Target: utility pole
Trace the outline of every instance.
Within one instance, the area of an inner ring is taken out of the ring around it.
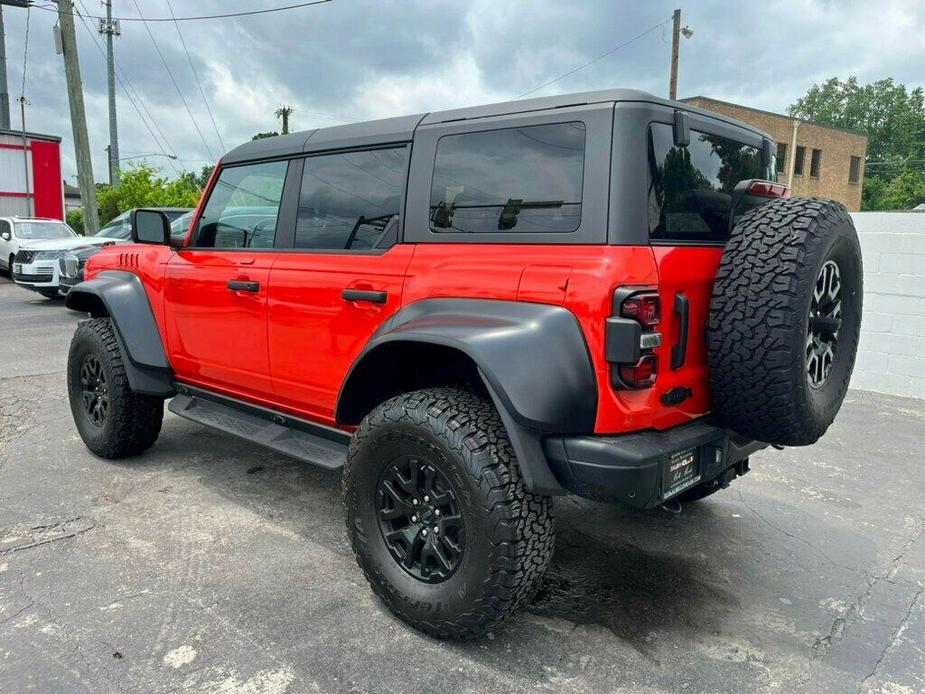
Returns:
[[[119,165],[119,152],[116,107],[114,59],[113,36],[121,36],[119,20],[112,20],[112,0],[104,0],[106,11],[106,18],[99,20],[98,33],[106,35],[107,51],[107,68],[110,142],[109,151],[109,170],[110,184],[116,186],[120,184]]]
[[[29,0],[0,0],[0,129],[7,130],[11,129],[10,108],[9,95],[8,90],[5,39],[3,16],[3,5],[7,5],[22,8],[28,8],[30,3]]]
[[[676,9],[673,13],[672,17],[673,21],[673,32],[671,62],[669,93],[669,98],[676,101],[677,95],[678,67],[679,62],[680,42],[680,37],[682,36],[687,39],[693,38],[693,31],[687,26],[681,26],[681,9]]]
[[[58,0],[59,21],[73,136],[78,173],[78,181],[84,209],[84,222],[87,235],[94,235],[99,229],[98,212],[83,97],[74,21],[74,12],[72,0]]]
[[[677,95],[678,68],[680,45],[681,19],[681,9],[676,9],[673,13],[673,25],[672,46],[670,76],[669,99],[676,100]]]

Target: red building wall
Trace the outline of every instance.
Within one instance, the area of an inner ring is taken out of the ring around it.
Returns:
[[[64,220],[64,208],[59,144],[54,142],[48,142],[33,140],[31,144],[32,156],[34,204],[35,216]]]

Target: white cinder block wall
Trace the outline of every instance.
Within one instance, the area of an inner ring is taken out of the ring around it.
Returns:
[[[925,399],[925,212],[859,212],[852,215],[861,243],[864,267],[864,292],[863,313],[860,346],[850,387]]]

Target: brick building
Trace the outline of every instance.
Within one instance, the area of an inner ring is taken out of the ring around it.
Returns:
[[[841,201],[851,212],[860,210],[867,140],[867,136],[848,131],[819,125],[807,121],[701,96],[696,96],[680,100],[697,107],[717,112],[750,124],[769,134],[777,142],[777,180],[790,185],[796,196],[819,196]]]

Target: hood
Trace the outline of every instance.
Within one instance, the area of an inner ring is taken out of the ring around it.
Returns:
[[[56,250],[69,250],[82,247],[91,246],[100,246],[109,243],[117,242],[119,240],[102,237],[85,237],[77,236],[78,237],[56,239],[24,241],[19,245],[21,250],[39,251]]]

